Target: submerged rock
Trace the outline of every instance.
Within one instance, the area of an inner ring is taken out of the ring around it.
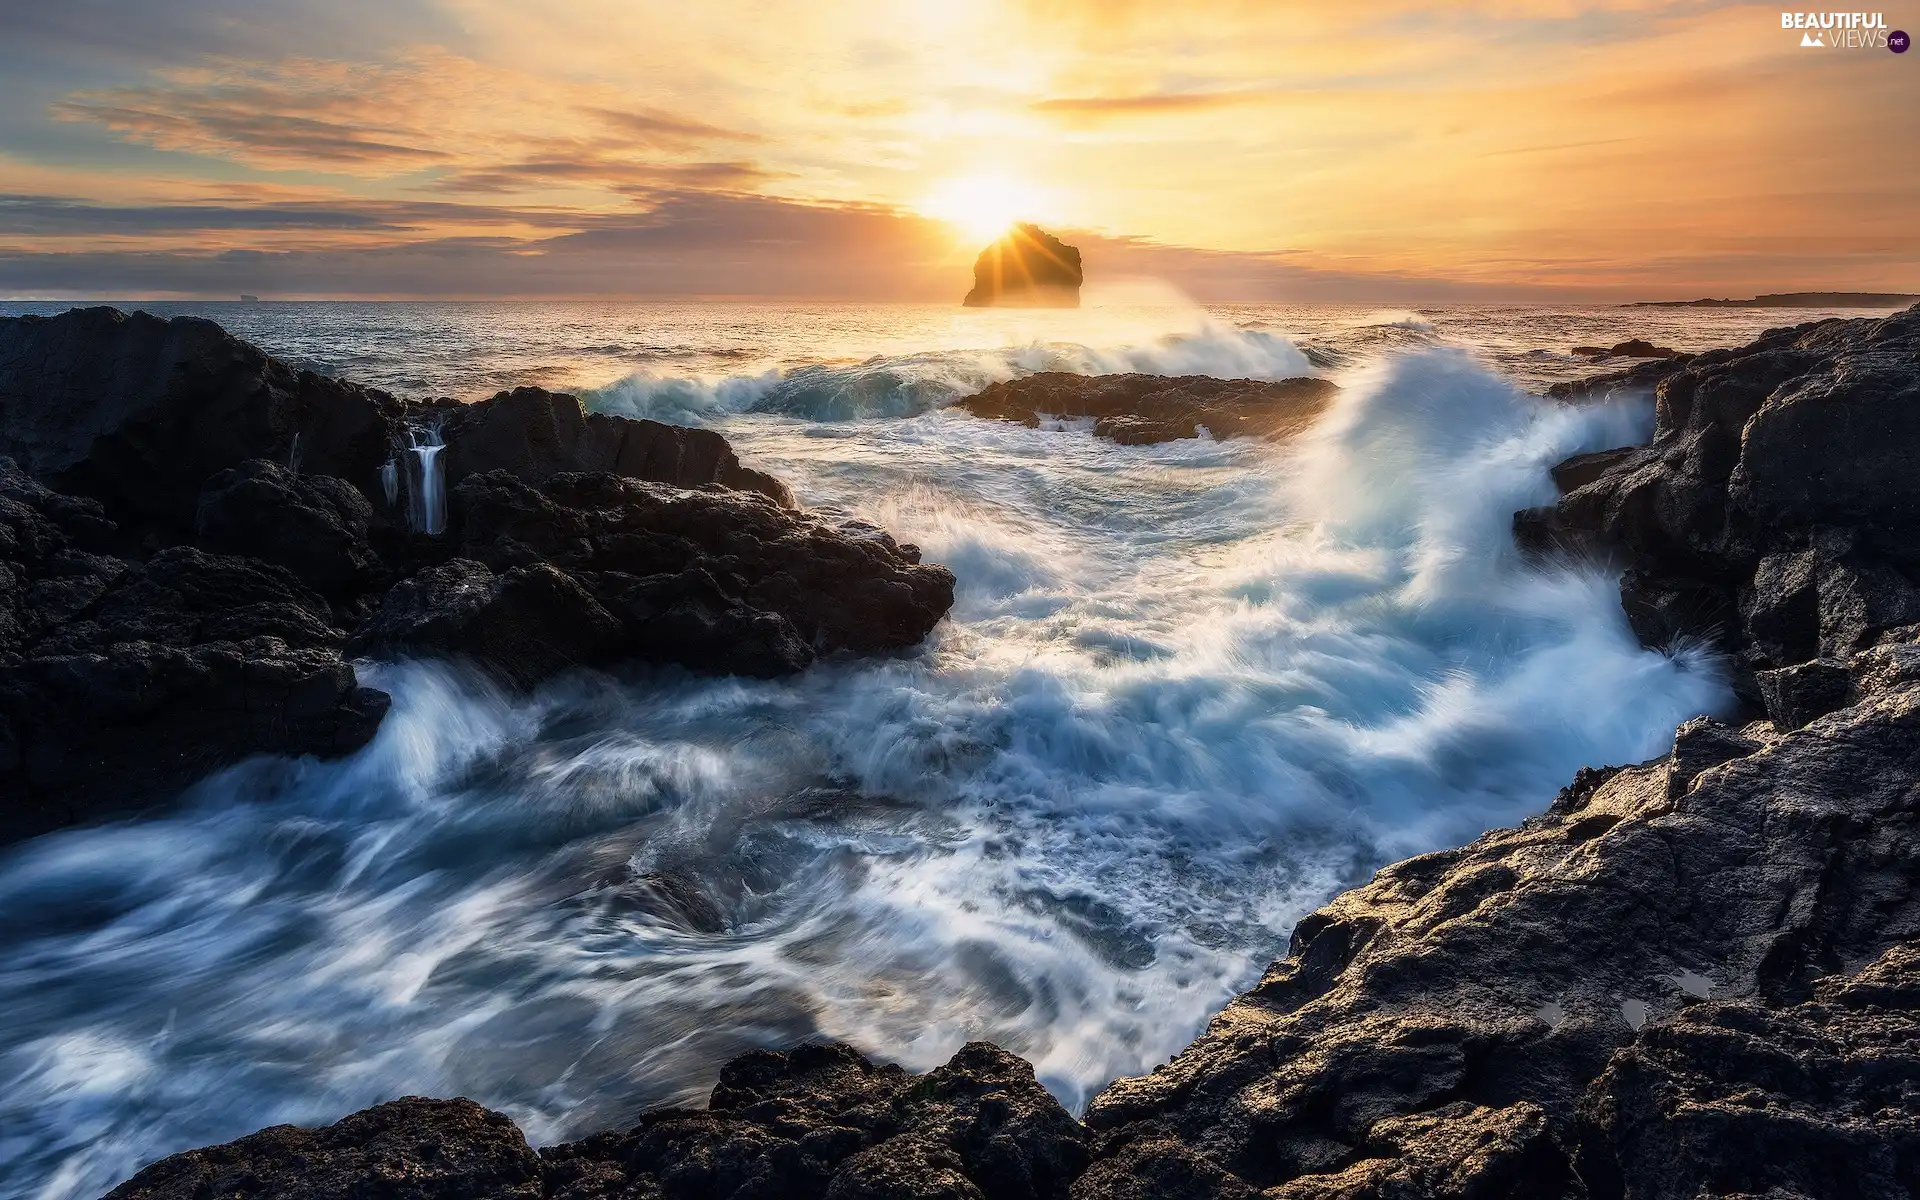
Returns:
[[[1649,359],[1670,359],[1684,357],[1680,352],[1637,338],[1619,343],[1610,348],[1587,346],[1575,346],[1572,352],[1576,355],[1592,357],[1627,357]]]
[[[1033,224],[1020,223],[980,253],[974,267],[974,284],[963,300],[964,307],[1078,307],[1083,277],[1081,253]]]
[[[1296,434],[1311,424],[1328,406],[1338,387],[1323,378],[1296,378],[1277,382],[1220,379],[1204,376],[1167,377],[1142,374],[1086,376],[1060,372],[1046,372],[995,384],[959,402],[959,407],[980,417],[1016,421],[1037,428],[1044,419],[1092,419],[1093,434],[1124,444],[1148,444],[1198,436],[1203,430],[1218,440],[1241,436],[1277,439]]]

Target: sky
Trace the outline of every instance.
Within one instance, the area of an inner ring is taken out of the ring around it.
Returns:
[[[1341,4],[1270,0],[542,0],[0,0],[0,296],[733,297],[955,301],[992,225],[1034,219],[1082,248],[1090,281],[1162,280],[1203,301],[1410,303],[1664,299],[1810,289],[1920,291],[1920,163],[1914,153],[1920,58],[1875,45],[1803,47],[1776,7],[1686,0],[1395,0]],[[1920,30],[1920,2],[1883,13],[1887,28]]]

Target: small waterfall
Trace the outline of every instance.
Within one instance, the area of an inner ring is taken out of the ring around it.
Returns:
[[[296,431],[293,436],[289,452],[288,465],[289,471],[296,475],[300,473],[302,461],[301,433]]]
[[[447,521],[447,505],[444,480],[444,465],[440,459],[445,446],[438,423],[409,428],[410,451],[409,490],[409,521],[413,530],[435,537],[444,532]]]
[[[399,475],[399,465],[397,459],[391,458],[381,467],[380,476],[386,503],[389,510],[395,507],[398,501],[400,480]]]

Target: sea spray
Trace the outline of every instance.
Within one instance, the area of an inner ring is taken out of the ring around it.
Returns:
[[[1154,337],[1141,344],[1103,347],[1063,342],[1039,342],[989,349],[963,349],[876,356],[857,363],[820,364],[708,379],[641,372],[589,392],[587,400],[598,411],[682,423],[702,423],[739,413],[773,413],[819,421],[912,416],[947,405],[996,382],[1045,371],[1093,374],[1124,372],[1275,380],[1317,374],[1315,366],[1288,338],[1262,330],[1243,330],[1204,321],[1195,331]]]
[[[1573,408],[1541,404],[1457,353],[1406,355],[1353,374],[1320,428],[1291,446],[1190,440],[1140,448],[941,411],[823,426],[743,409],[727,429],[744,458],[793,480],[809,501],[877,521],[959,575],[955,616],[918,655],[827,665],[785,682],[577,676],[517,699],[457,665],[412,662],[368,671],[396,705],[372,746],[345,762],[258,760],[206,780],[169,816],[48,836],[0,856],[0,1127],[10,1131],[0,1191],[93,1196],[153,1157],[286,1121],[313,1125],[398,1094],[466,1095],[509,1112],[539,1141],[624,1125],[646,1104],[698,1099],[728,1054],[809,1036],[848,1037],[878,1056],[925,1068],[975,1036],[1018,1050],[1069,1103],[1171,1054],[1278,952],[1298,916],[1389,858],[1460,841],[1540,807],[1578,766],[1658,754],[1678,721],[1726,701],[1711,660],[1642,651],[1624,625],[1613,578],[1593,568],[1532,568],[1510,549],[1511,511],[1550,497],[1549,463],[1645,434],[1647,402]]]

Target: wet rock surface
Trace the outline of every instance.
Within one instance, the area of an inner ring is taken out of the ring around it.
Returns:
[[[500,469],[535,485],[563,472],[606,472],[690,489],[710,484],[763,494],[786,507],[794,506],[790,490],[772,476],[743,467],[722,435],[712,431],[588,412],[576,397],[533,388],[519,388],[471,405],[442,408],[440,431],[447,444],[446,475],[451,486],[472,475]]]
[[[135,810],[234,760],[259,752],[330,755],[354,750],[371,736],[388,706],[385,694],[359,686],[327,602],[282,566],[176,546],[138,563],[103,553],[118,533],[97,502],[52,492],[0,457],[0,845],[88,818]]]
[[[1037,1082],[1026,1063],[982,1042],[965,1046],[945,1065],[922,1076],[873,1064],[844,1045],[805,1045],[787,1053],[755,1052],[727,1064],[705,1110],[667,1109],[647,1113],[635,1127],[533,1152],[507,1118],[466,1101],[406,1099],[372,1108],[319,1131],[280,1127],[219,1147],[180,1154],[152,1165],[111,1193],[114,1200],[197,1200],[201,1197],[460,1197],[466,1200],[627,1200],[634,1197],[751,1197],[767,1200],[1062,1200],[1087,1163],[1087,1134]]]
[[[1284,1196],[1674,1196],[1759,1193],[1802,1177],[1754,1158],[1730,1175],[1745,1139],[1713,1146],[1715,1122],[1651,1073],[1664,1072],[1736,1114],[1751,1103],[1755,1129],[1771,1120],[1796,1140],[1777,1161],[1839,1148],[1885,1168],[1842,1185],[1798,1184],[1806,1196],[1904,1196],[1909,1183],[1867,1185],[1904,1168],[1920,1094],[1905,1066],[1840,1029],[1802,1037],[1798,1071],[1771,1070],[1750,1033],[1745,1066],[1721,1063],[1723,1029],[1827,1019],[1806,1005],[1866,984],[1887,954],[1908,965],[1920,925],[1914,856],[1920,849],[1920,689],[1874,693],[1795,732],[1689,722],[1666,761],[1586,776],[1543,816],[1465,847],[1398,863],[1301,923],[1287,957],[1215,1019],[1198,1043],[1150,1076],[1118,1082],[1094,1101],[1086,1122],[1109,1139],[1155,1137],[1246,1185]],[[1874,1013],[1874,1038],[1897,1049],[1920,1037],[1920,1016],[1901,992]],[[1818,1057],[1825,1052],[1882,1088],[1836,1104]],[[1745,1077],[1774,1090],[1748,1094]],[[1080,1196],[1125,1195],[1087,1187]]]
[[[1905,603],[1911,481],[1890,468],[1913,429],[1919,310],[1883,321],[1823,322],[1665,368],[1655,442],[1568,466],[1569,494],[1536,521],[1561,543],[1624,557],[1623,607],[1641,634],[1719,637],[1766,696],[1770,720],[1686,722],[1668,755],[1644,765],[1583,769],[1543,815],[1465,846],[1396,863],[1299,923],[1286,956],[1216,1017],[1189,1049],[1148,1075],[1113,1083],[1074,1124],[1015,1058],[976,1044],[924,1077],[870,1064],[842,1046],[748,1055],[726,1066],[707,1111],[657,1110],[631,1129],[528,1152],[482,1111],[404,1100],[316,1132],[278,1130],[155,1163],[114,1195],[421,1195],[607,1197],[1071,1196],[1072,1200],[1139,1198],[1678,1200],[1742,1196],[1891,1199],[1920,1193],[1920,635]],[[538,487],[505,475],[468,481],[520,517],[482,522],[507,536],[492,549],[462,534],[480,571],[513,571],[512,548],[570,538],[582,577],[598,571],[589,493],[615,484],[563,474]],[[388,1135],[418,1107],[418,1135]]]
[[[1057,372],[1046,372],[992,385],[957,405],[977,416],[1039,426],[1045,419],[1072,420],[1091,418],[1093,434],[1124,444],[1149,444],[1199,436],[1202,430],[1219,440],[1235,437],[1285,438],[1304,430],[1325,410],[1337,388],[1331,382],[1313,377],[1275,382],[1219,379],[1205,376],[1168,377],[1140,374],[1086,376]]]
[[[1572,548],[1616,555],[1624,560],[1623,604],[1641,640],[1658,647],[1689,638],[1717,641],[1736,663],[1736,686],[1749,702],[1791,725],[1824,704],[1815,683],[1833,672],[1810,668],[1762,686],[1761,675],[1823,659],[1841,663],[1896,628],[1920,621],[1919,477],[1910,466],[1920,459],[1920,308],[1882,319],[1829,320],[1767,333],[1746,347],[1650,364],[1557,390],[1562,399],[1576,399],[1636,388],[1654,391],[1657,423],[1651,443],[1563,465],[1565,495],[1555,505],[1516,516],[1516,534],[1533,548]]]
[[[204,774],[255,753],[340,755],[367,742],[387,708],[387,696],[359,685],[352,656],[454,653],[476,659],[509,684],[525,687],[572,667],[644,662],[710,673],[778,677],[833,655],[898,651],[920,642],[953,603],[953,577],[873,526],[800,512],[779,480],[742,466],[720,434],[586,412],[578,398],[524,388],[471,405],[409,401],[291,367],[203,321],[90,308],[50,318],[0,318],[0,456],[0,508],[0,843],[158,802]]]
[[[1623,357],[1653,359],[1670,359],[1684,356],[1668,347],[1662,347],[1643,339],[1636,338],[1618,343],[1611,347],[1575,346],[1572,352],[1576,355],[1599,358],[1612,357]]]
[[[1255,1197],[1297,1200],[1506,1197],[1576,1200],[1718,1196],[1908,1197],[1920,1178],[1920,681],[1902,668],[1920,645],[1864,651],[1851,704],[1796,730],[1689,721],[1668,757],[1639,766],[1583,771],[1544,815],[1461,848],[1402,861],[1300,922],[1286,957],[1216,1017],[1195,1044],[1150,1075],[1115,1082],[1076,1125],[1013,1056],[975,1044],[926,1077],[874,1065],[838,1045],[749,1054],[726,1066],[707,1111],[656,1110],[631,1128],[538,1152],[544,1196],[1068,1196],[1076,1200]],[[208,1194],[159,1189],[258,1154],[249,1140],[161,1161],[114,1194],[127,1197]],[[446,1151],[450,1171],[465,1171],[494,1140],[478,1126]],[[369,1136],[322,1159],[368,1173]],[[465,1195],[516,1196],[517,1178]]]

